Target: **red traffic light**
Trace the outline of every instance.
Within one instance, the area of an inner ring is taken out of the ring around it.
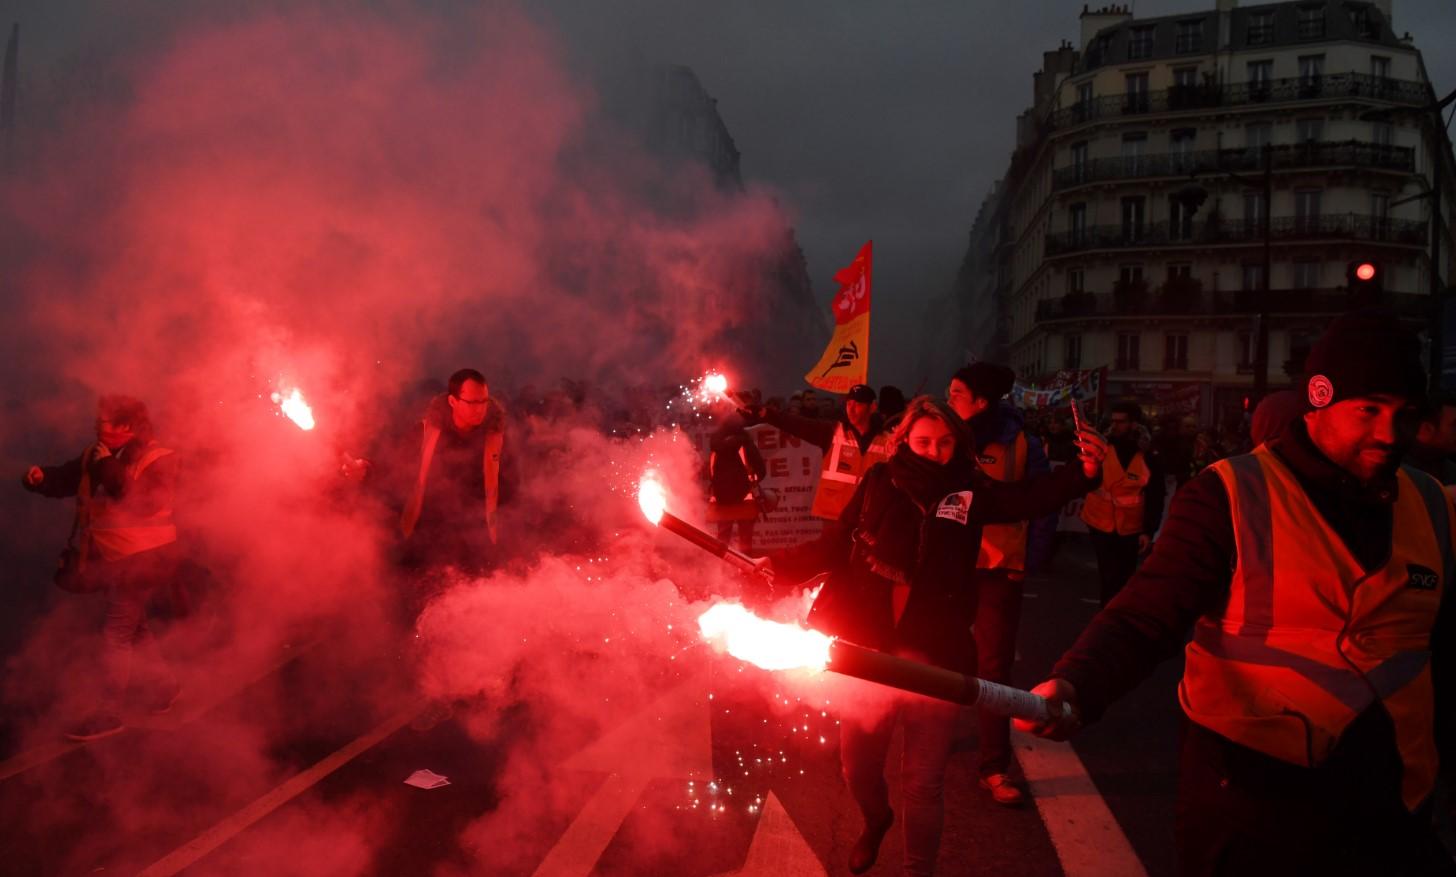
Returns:
[[[1362,262],[1357,264],[1354,270],[1354,274],[1357,279],[1364,282],[1368,282],[1374,279],[1377,273],[1377,268],[1372,262]]]

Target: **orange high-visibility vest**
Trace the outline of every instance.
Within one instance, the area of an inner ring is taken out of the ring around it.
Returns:
[[[887,438],[882,434],[875,436],[866,451],[861,452],[855,439],[849,433],[844,423],[838,423],[836,427],[832,443],[822,460],[821,474],[811,512],[816,517],[836,520],[853,495],[862,476],[873,464],[889,459]]]
[[[1145,494],[1151,475],[1142,451],[1137,452],[1125,471],[1115,451],[1110,450],[1103,462],[1101,487],[1085,496],[1080,518],[1090,527],[1105,533],[1115,533],[1119,535],[1134,535],[1143,533]]]
[[[984,526],[977,567],[983,569],[1003,569],[1013,573],[1013,577],[1020,577],[1025,568],[1028,522],[988,525]],[[1011,444],[994,442],[987,445],[977,458],[981,469],[997,481],[1007,482],[1024,480],[1026,473],[1028,450],[1028,441],[1024,431],[1019,431]]]
[[[113,561],[175,542],[177,533],[173,517],[173,498],[169,493],[160,507],[150,514],[140,515],[131,510],[128,496],[118,499],[95,497],[89,499],[89,514],[88,533],[95,550],[103,560]],[[155,461],[174,452],[153,444],[143,452],[139,459],[124,466],[124,476],[129,490]]]
[[[1327,760],[1349,723],[1378,700],[1391,717],[1403,766],[1402,796],[1407,807],[1416,809],[1432,790],[1438,767],[1430,664],[1431,634],[1444,589],[1452,574],[1452,502],[1430,476],[1405,467],[1399,472],[1389,561],[1365,571],[1309,499],[1286,464],[1263,445],[1252,453],[1214,464],[1229,497],[1237,554],[1228,603],[1220,615],[1201,617],[1186,651],[1185,673],[1179,687],[1180,703],[1190,719],[1233,741],[1289,763],[1313,768]]]

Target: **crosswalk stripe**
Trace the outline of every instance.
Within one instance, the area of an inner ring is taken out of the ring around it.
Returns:
[[[1070,744],[1054,742],[1016,731],[1016,754],[1039,812],[1067,877],[1146,877],[1146,870]]]

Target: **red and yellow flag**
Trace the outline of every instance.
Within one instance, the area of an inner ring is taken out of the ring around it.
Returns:
[[[842,286],[830,305],[835,323],[834,333],[820,361],[805,377],[807,382],[816,387],[834,393],[845,394],[854,386],[868,382],[868,367],[872,250],[872,241],[866,241],[850,265],[837,272],[833,278]]]

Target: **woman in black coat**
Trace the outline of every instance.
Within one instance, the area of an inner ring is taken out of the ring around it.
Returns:
[[[944,404],[923,395],[911,402],[891,438],[892,458],[869,469],[833,531],[817,542],[774,557],[775,567],[832,570],[811,611],[808,624],[821,631],[858,644],[967,673],[976,672],[975,644],[971,633],[976,603],[971,588],[984,524],[1020,521],[1049,514],[1095,487],[1107,446],[1098,433],[1086,428],[1077,436],[1081,465],[1066,465],[1050,475],[1017,482],[996,482],[977,467],[969,426]],[[904,728],[903,778],[906,874],[932,874],[938,852],[943,818],[943,784],[959,707],[914,695],[890,699],[874,716],[841,718],[841,759],[846,781],[865,818],[865,829],[850,855],[850,870],[858,875],[873,865],[882,839],[893,821],[883,769],[896,722]]]

